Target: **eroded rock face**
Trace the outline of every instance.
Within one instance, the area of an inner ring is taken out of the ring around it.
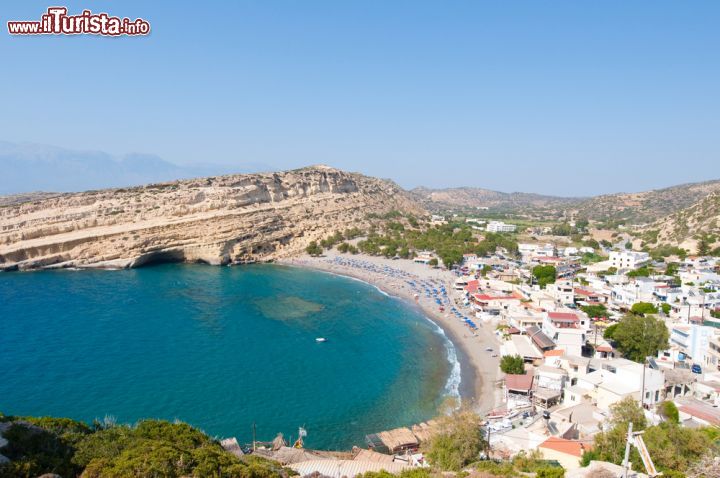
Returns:
[[[37,201],[0,207],[0,270],[13,270],[62,267],[136,267],[155,262],[179,261],[218,264],[251,260],[265,261],[300,253],[311,240],[318,240],[334,232],[355,226],[362,226],[368,213],[383,213],[394,209],[418,214],[424,212],[410,200],[404,191],[391,182],[320,166],[281,173],[234,175],[172,182],[139,187],[65,194]]]

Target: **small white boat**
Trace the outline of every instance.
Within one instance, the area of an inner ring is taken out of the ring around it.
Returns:
[[[320,343],[328,341],[327,340],[327,339],[323,337],[319,337],[315,339],[316,341],[316,342]]]

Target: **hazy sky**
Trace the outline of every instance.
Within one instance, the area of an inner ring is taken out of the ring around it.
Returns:
[[[502,190],[574,195],[639,190],[720,177],[720,1],[624,1],[344,1],[114,1],[59,2],[77,14],[84,8],[150,21],[153,33],[146,38],[58,37],[10,37],[4,24],[8,20],[35,20],[55,2],[25,0],[2,3],[0,45],[0,140],[50,144],[73,149],[95,149],[117,154],[137,152],[155,154],[174,163],[264,163],[283,169],[318,163],[394,179],[404,186],[476,186]]]

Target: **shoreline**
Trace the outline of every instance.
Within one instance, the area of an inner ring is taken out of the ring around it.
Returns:
[[[344,254],[332,250],[319,257],[302,256],[275,261],[280,265],[307,268],[362,281],[376,288],[389,296],[394,297],[417,309],[428,320],[435,324],[442,332],[453,347],[460,366],[461,377],[459,391],[462,402],[481,414],[486,413],[499,405],[501,396],[494,386],[499,376],[499,358],[484,350],[490,346],[495,353],[499,353],[499,343],[494,334],[494,327],[490,324],[478,323],[479,328],[474,334],[461,322],[446,312],[441,312],[435,302],[421,295],[416,301],[413,291],[404,279],[386,274],[379,271],[339,264],[336,260],[361,262],[410,275],[416,280],[428,280],[444,284],[449,298],[454,299],[458,295],[453,288],[454,276],[448,271],[435,269],[403,259],[395,260],[361,254],[354,255]]]

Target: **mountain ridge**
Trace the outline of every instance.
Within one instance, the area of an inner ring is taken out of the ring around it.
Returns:
[[[690,206],[710,194],[720,191],[720,180],[710,180],[700,182],[688,183],[645,191],[626,193],[617,193],[588,197],[567,197],[518,192],[508,193],[481,188],[467,187],[433,189],[421,187],[410,190],[428,209],[435,210],[458,208],[487,208],[493,212],[516,214],[525,214],[532,212],[559,217],[580,217],[600,221],[622,221],[636,223],[649,223]]]

